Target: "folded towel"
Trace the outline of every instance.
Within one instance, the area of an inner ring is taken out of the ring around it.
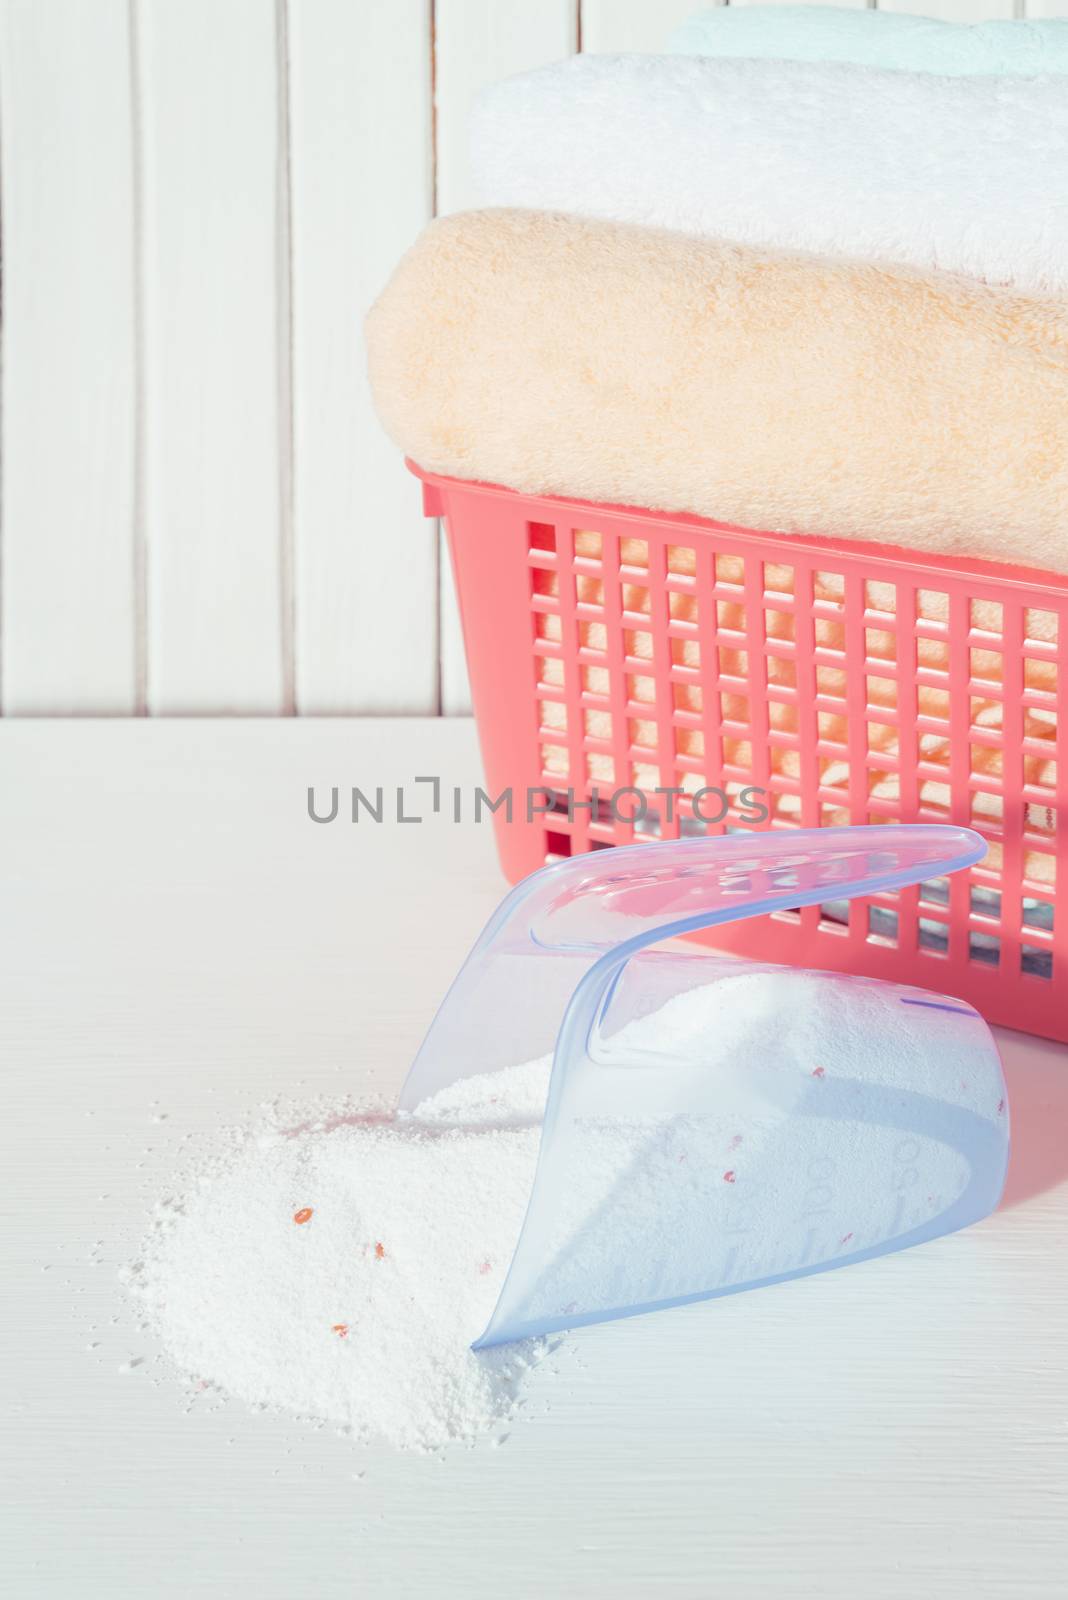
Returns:
[[[668,40],[667,53],[698,56],[848,63],[872,67],[959,76],[983,74],[1030,75],[1068,72],[1068,19],[1000,20],[963,24],[907,14],[845,8],[799,5],[787,6],[721,7],[697,14],[678,27]]]
[[[755,528],[868,539],[1068,571],[1068,305],[951,277],[761,250],[648,229],[531,211],[491,211],[449,217],[432,224],[404,259],[366,321],[371,377],[378,412],[397,444],[425,468],[518,489],[679,511]]]
[[[558,210],[747,242],[955,271],[1031,290],[1068,289],[1068,94],[1063,78],[943,78],[839,65],[580,54],[565,62],[506,80],[481,92],[472,117],[473,165],[483,204]]]

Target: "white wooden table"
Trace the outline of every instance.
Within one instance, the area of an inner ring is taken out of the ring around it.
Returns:
[[[1068,1198],[1068,1052],[1005,1034],[1015,1149],[1006,1206],[982,1227],[854,1269],[581,1333],[558,1377],[542,1369],[507,1445],[425,1459],[357,1449],[337,1437],[231,1406],[187,1411],[124,1307],[116,1277],[186,1141],[269,1096],[396,1086],[455,967],[502,890],[488,825],[312,824],[306,813],[306,786],[390,786],[433,771],[469,790],[479,771],[471,726],[454,722],[10,722],[0,725],[0,1059],[4,1065],[3,1166],[5,1469],[2,1566],[11,1600],[229,1596],[292,1600],[369,1596],[683,1596],[1002,1597],[1063,1596],[1068,1570],[1068,1295],[1064,1269]]]

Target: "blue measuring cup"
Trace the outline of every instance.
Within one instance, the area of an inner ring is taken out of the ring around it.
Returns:
[[[513,888],[483,931],[440,1008],[403,1086],[398,1109],[409,1111],[457,1081],[553,1052],[535,1179],[523,1228],[493,1316],[474,1348],[767,1285],[916,1244],[976,1221],[996,1207],[1004,1184],[1009,1138],[1006,1092],[997,1048],[982,1017],[965,1002],[878,980],[649,947],[701,927],[898,888],[967,867],[986,854],[983,839],[963,827],[904,825],[790,831],[641,844],[574,857],[536,873]]]

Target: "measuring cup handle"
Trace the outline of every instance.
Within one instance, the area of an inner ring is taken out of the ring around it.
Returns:
[[[508,933],[543,949],[608,950],[624,942],[649,943],[721,922],[741,920],[764,912],[885,891],[950,872],[981,859],[987,844],[970,829],[935,825],[892,825],[782,831],[658,842],[581,856],[544,870],[518,886],[502,908]]]

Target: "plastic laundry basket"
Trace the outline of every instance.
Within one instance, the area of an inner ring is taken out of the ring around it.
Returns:
[[[1056,911],[1056,889],[1068,876],[1068,577],[869,544],[753,532],[689,516],[542,497],[430,474],[412,467],[423,481],[425,513],[445,520],[456,580],[477,723],[502,866],[513,882],[552,859],[645,838],[853,823],[934,822],[970,825],[989,842],[987,860],[951,877],[868,898],[777,913],[698,936],[756,959],[866,974],[960,995],[994,1021],[1068,1042],[1068,916]]]

